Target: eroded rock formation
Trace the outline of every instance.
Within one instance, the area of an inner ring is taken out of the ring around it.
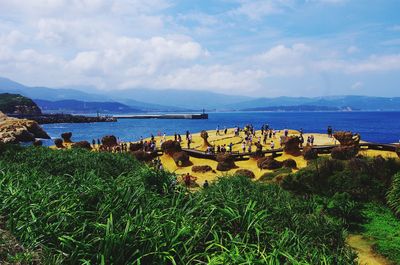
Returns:
[[[37,122],[31,120],[11,118],[1,112],[0,113],[0,141],[6,143],[32,142],[37,138],[50,139],[47,133],[39,126]]]
[[[300,155],[301,154],[300,150],[300,146],[299,148],[301,142],[299,137],[297,136],[290,136],[285,138],[283,142],[284,148],[284,152],[291,155],[296,156]]]
[[[257,166],[261,169],[269,169],[271,170],[281,168],[283,165],[283,163],[274,159],[273,157],[269,156],[268,157],[264,157],[259,159],[257,162]]]
[[[217,155],[216,159],[218,163],[217,166],[217,170],[222,171],[227,171],[232,169],[236,167],[234,160],[234,158],[229,154],[222,154],[222,153]]]

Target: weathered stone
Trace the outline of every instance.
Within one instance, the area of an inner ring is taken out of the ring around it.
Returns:
[[[194,166],[192,167],[192,171],[198,173],[205,173],[211,171],[212,171],[212,170],[211,166],[207,165],[200,165],[198,166]]]
[[[191,164],[189,157],[184,151],[180,151],[173,154],[173,159],[177,166],[182,167],[190,166]]]
[[[71,140],[72,136],[72,132],[64,132],[66,133],[62,133],[61,136],[61,137],[65,143],[69,143],[73,142]]]
[[[268,157],[260,158],[257,162],[257,166],[261,169],[271,169],[269,170],[281,168],[283,165],[283,163],[274,159],[273,157],[269,156]]]
[[[165,153],[172,156],[174,153],[179,152],[182,150],[179,142],[171,140],[168,140],[163,143],[162,142],[161,148],[163,151]]]
[[[303,153],[302,153],[305,160],[310,161],[308,160],[313,160],[318,158],[318,152],[311,147],[309,146],[307,146],[303,148]]]
[[[285,137],[285,139],[283,143],[284,147],[284,152],[291,155],[296,156],[300,155],[301,154],[300,150],[300,146],[299,148],[301,142],[299,137],[297,136],[288,136],[290,137]]]
[[[117,142],[117,138],[113,135],[106,135],[108,136],[104,136],[101,141],[103,146],[108,147],[113,147],[117,145],[118,144]]]
[[[72,148],[80,148],[90,150],[92,149],[91,144],[87,141],[80,141],[72,144]]]
[[[255,174],[250,170],[244,169],[240,169],[236,171],[235,174],[235,175],[240,176],[244,176],[251,179],[255,178]]]
[[[216,159],[218,162],[217,166],[217,170],[222,171],[227,171],[232,169],[236,167],[234,160],[234,158],[229,154],[222,154],[222,153],[217,155]]]

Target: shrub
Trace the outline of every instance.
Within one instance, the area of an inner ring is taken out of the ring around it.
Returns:
[[[261,169],[269,169],[271,170],[281,168],[283,165],[283,163],[274,159],[272,156],[267,156],[269,157],[260,158],[257,162],[257,166]]]
[[[392,183],[388,193],[387,194],[387,202],[396,215],[400,217],[400,172],[395,175],[394,175]]]
[[[251,179],[255,178],[255,174],[250,170],[244,169],[240,169],[236,171],[235,174],[235,175],[239,176],[243,176]]]
[[[61,137],[65,143],[69,143],[73,142],[71,140],[72,136],[72,132],[64,132],[66,133],[62,133],[61,136]]]

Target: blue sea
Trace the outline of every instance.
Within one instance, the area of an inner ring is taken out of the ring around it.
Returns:
[[[149,137],[152,133],[156,136],[158,132],[170,135],[176,133],[184,134],[188,129],[191,132],[198,132],[204,129],[209,130],[215,130],[218,125],[221,129],[225,127],[243,126],[247,124],[253,124],[256,129],[260,129],[263,124],[269,124],[270,127],[278,130],[287,128],[294,129],[303,129],[304,132],[325,133],[328,126],[332,126],[334,130],[345,130],[360,133],[362,140],[381,143],[390,143],[399,142],[400,138],[400,112],[231,112],[227,113],[209,113],[209,120],[195,120],[135,119],[121,119],[116,122],[75,124],[48,124],[43,126],[52,138],[59,138],[61,133],[66,132],[72,132],[74,141],[98,139],[105,135],[113,135],[117,136],[124,141],[136,141],[142,137]],[[50,140],[45,144],[53,144]]]

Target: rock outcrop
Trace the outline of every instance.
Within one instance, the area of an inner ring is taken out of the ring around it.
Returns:
[[[296,156],[300,155],[301,153],[300,148],[300,144],[301,142],[299,137],[297,136],[288,136],[290,137],[285,137],[283,144],[284,144],[284,152],[291,155]]]
[[[271,170],[281,168],[283,165],[283,163],[274,159],[272,156],[267,156],[269,157],[264,157],[259,159],[257,162],[257,164],[258,168],[263,169],[267,169]]]
[[[360,136],[359,134],[354,134],[351,132],[344,132],[340,131],[333,134],[334,138],[340,142],[340,146],[333,148],[331,154],[332,158],[342,160],[347,160],[352,158],[356,156],[359,150],[359,146]]]
[[[34,102],[30,99],[21,95],[17,94],[2,93],[1,95],[0,93],[0,111],[7,114],[26,115],[41,115],[42,113],[40,109],[35,102]]]
[[[1,112],[0,113],[0,141],[4,143],[33,142],[37,138],[50,139],[49,135],[41,128],[37,122],[31,120],[11,118]]]

